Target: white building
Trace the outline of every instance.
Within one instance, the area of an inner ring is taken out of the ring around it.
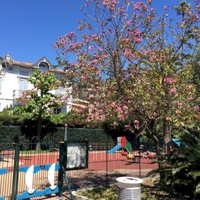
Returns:
[[[23,91],[32,89],[34,87],[33,86],[28,80],[30,76],[35,69],[39,69],[43,71],[49,70],[55,72],[57,79],[61,78],[64,74],[65,73],[61,70],[55,69],[47,59],[46,57],[41,58],[40,60],[35,63],[25,62],[21,62],[15,61],[11,59],[10,55],[6,55],[4,58],[0,57],[0,111],[3,111],[3,109],[11,106],[15,107],[19,105],[18,104],[17,99],[21,96]],[[55,111],[66,113],[70,111],[72,102],[70,97],[67,101],[65,106]],[[66,89],[61,89],[53,91],[55,93],[63,94],[68,90]]]

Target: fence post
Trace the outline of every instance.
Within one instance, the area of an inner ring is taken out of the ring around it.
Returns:
[[[58,173],[58,183],[59,193],[59,197],[61,197],[63,192],[63,178],[64,170],[66,163],[66,146],[64,142],[65,141],[61,141],[59,145],[59,163],[60,167]]]
[[[19,158],[20,148],[20,144],[17,143],[17,145],[15,142],[14,146],[15,144],[15,148],[14,163],[13,176],[12,191],[11,200],[16,200],[16,199],[18,192],[18,184],[19,168]]]

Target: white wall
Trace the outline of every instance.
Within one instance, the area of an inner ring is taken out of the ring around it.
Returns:
[[[2,73],[0,76],[2,81],[0,98],[0,102],[1,106],[0,107],[0,111],[1,111],[6,107],[12,105],[13,105],[13,91],[15,90],[19,90],[19,83],[20,77],[19,72],[20,74],[20,68],[18,67],[13,66],[11,69],[7,68],[3,68]],[[31,85],[30,87],[32,87]]]
[[[2,80],[1,87],[2,89],[0,95],[0,112],[3,111],[4,108],[11,106],[13,106],[13,91],[16,90],[18,91],[15,94],[15,98],[20,97],[18,96],[19,92],[20,78],[26,78],[28,79],[32,72],[33,68],[30,70],[27,69],[29,68],[21,68],[18,66],[12,65],[12,70],[11,70],[8,68],[3,68],[1,73],[0,76]],[[66,106],[63,109],[62,107],[62,112],[69,112],[71,109],[71,102],[68,102]],[[30,83],[28,83],[28,90],[33,88],[33,85]],[[28,75],[22,73],[22,71],[26,73],[27,71],[29,76],[26,76]]]

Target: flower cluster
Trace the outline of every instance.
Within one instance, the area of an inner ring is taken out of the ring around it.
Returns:
[[[111,11],[113,11],[118,3],[118,1],[116,0],[103,0],[102,2],[104,6],[105,6]]]
[[[176,83],[177,83],[177,79],[176,79],[169,77],[165,77],[164,79],[164,83],[165,82],[170,85]]]
[[[148,11],[148,6],[142,2],[138,2],[134,4],[133,9],[134,10],[140,10],[144,12]]]

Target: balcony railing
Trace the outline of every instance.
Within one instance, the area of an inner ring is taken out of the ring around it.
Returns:
[[[25,90],[14,90],[13,93],[13,98],[17,99],[16,98],[22,97],[22,95]]]

